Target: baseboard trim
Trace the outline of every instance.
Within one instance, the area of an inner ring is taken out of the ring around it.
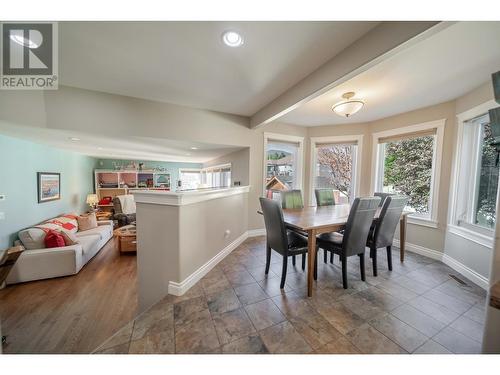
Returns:
[[[411,252],[431,258],[437,260],[442,261],[443,255],[443,253],[435,250],[431,249],[418,245],[406,242],[405,247],[406,250]],[[399,248],[401,242],[397,239],[393,239],[393,245]]]
[[[487,278],[468,267],[462,263],[449,256],[444,253],[442,262],[444,263],[466,277],[477,285],[486,290],[490,289],[489,288],[489,282],[488,278]]]
[[[489,279],[473,270],[467,266],[446,254],[435,250],[426,248],[418,245],[413,244],[406,242],[406,250],[412,252],[434,259],[438,260],[442,262],[461,274],[474,283],[483,289],[488,290],[489,286]],[[395,238],[393,242],[395,246],[399,247],[400,242]]]
[[[248,230],[248,237],[252,237],[263,236],[267,233],[266,232],[265,228],[260,228],[262,229],[258,229]]]
[[[169,283],[168,289],[168,293],[176,296],[180,296],[187,292],[191,287],[195,284],[209,272],[223,259],[228,255],[242,243],[248,238],[248,232],[244,232],[244,233],[229,244],[222,250],[183,281],[179,283],[171,281]]]

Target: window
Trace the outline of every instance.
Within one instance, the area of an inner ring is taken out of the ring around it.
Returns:
[[[196,189],[200,188],[231,187],[231,164],[226,164],[224,165],[214,166],[201,169],[183,169],[179,170],[180,181],[182,190]]]
[[[191,169],[186,169],[182,170],[181,168],[180,173],[181,188],[184,190],[196,189],[199,188],[202,182],[201,179],[201,170]]]
[[[265,135],[265,176],[264,183],[266,196],[271,196],[273,191],[296,189],[302,189],[302,175],[301,171],[302,165],[303,139],[296,137],[277,135],[270,136],[267,132]]]
[[[207,187],[231,187],[231,164],[222,165],[204,168],[201,172],[201,176],[202,186]]]
[[[311,202],[315,203],[314,189],[321,188],[330,188],[334,190],[336,202],[341,203],[346,203],[350,202],[359,194],[357,190],[358,172],[358,163],[362,136],[356,136],[354,137],[335,137],[311,138],[312,161],[313,165],[311,179],[312,183],[311,196]]]
[[[496,220],[496,202],[498,186],[499,167],[496,163],[496,150],[489,144],[493,139],[489,119],[489,115],[485,113],[472,119],[464,121],[461,128],[461,149],[459,157],[457,196],[455,215],[455,224],[477,232],[492,235]]]
[[[379,191],[404,195],[408,197],[408,203],[404,210],[413,212],[410,216],[414,223],[419,223],[425,225],[437,226],[437,202],[439,182],[439,176],[444,128],[444,120],[401,128],[374,134],[374,142],[378,145],[375,149],[376,154],[375,158],[376,162],[374,191]]]

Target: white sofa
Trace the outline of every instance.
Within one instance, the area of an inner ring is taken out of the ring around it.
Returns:
[[[75,234],[79,240],[76,245],[54,248],[26,249],[19,258],[9,274],[6,283],[10,284],[77,274],[86,263],[94,257],[113,236],[113,221],[98,221],[98,227],[90,230],[77,232]]]

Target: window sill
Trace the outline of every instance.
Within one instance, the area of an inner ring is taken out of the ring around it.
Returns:
[[[489,236],[478,233],[460,226],[449,224],[448,227],[448,232],[456,235],[485,247],[492,249],[494,242],[494,238]]]
[[[429,218],[414,216],[409,215],[407,219],[407,223],[410,224],[428,227],[433,228],[438,228],[438,222]]]

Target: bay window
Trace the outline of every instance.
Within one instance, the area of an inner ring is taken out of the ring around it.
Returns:
[[[315,205],[315,199],[314,190],[326,188],[334,190],[336,204],[350,203],[359,193],[358,188],[359,180],[358,173],[360,169],[358,165],[360,158],[362,136],[343,136],[341,137],[329,137],[311,138],[312,165],[311,172],[311,202]]]
[[[443,136],[444,132],[444,120],[432,122],[395,129],[374,134],[374,160],[376,164],[373,191],[383,192],[404,195],[408,197],[408,203],[404,210],[412,212],[409,217],[411,222],[429,226],[437,226],[437,204]]]
[[[455,198],[453,213],[452,224],[477,233],[492,237],[496,220],[496,206],[498,185],[499,167],[496,163],[496,152],[494,147],[490,145],[492,138],[488,112],[485,112],[477,116],[459,122],[459,144],[456,161]]]
[[[281,190],[302,189],[302,165],[303,143],[303,138],[276,134],[264,133],[264,190],[265,196],[272,197],[273,193]]]

